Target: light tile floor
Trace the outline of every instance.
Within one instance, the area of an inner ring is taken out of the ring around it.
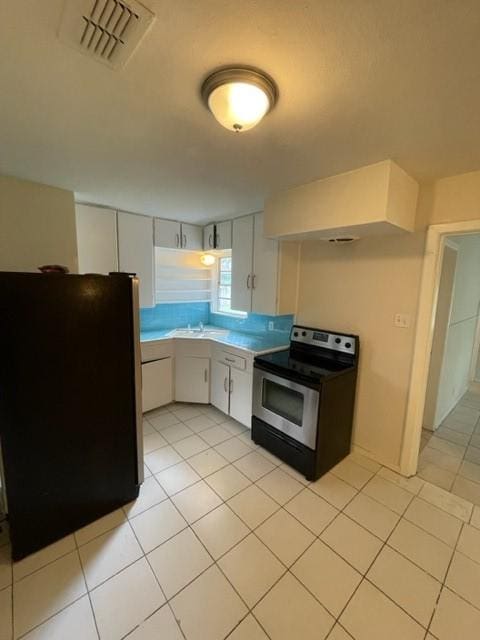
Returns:
[[[11,567],[7,532],[0,532],[0,640],[122,640],[326,640],[478,640],[480,625],[480,507],[419,478],[406,479],[355,453],[318,481],[312,484],[250,441],[248,430],[211,407],[173,405],[147,414],[144,422],[146,477],[139,499]]]
[[[480,506],[480,393],[472,390],[466,393],[455,408],[444,420],[438,429],[434,432],[424,430],[422,434],[421,449],[419,458],[418,475],[429,482],[468,500]]]

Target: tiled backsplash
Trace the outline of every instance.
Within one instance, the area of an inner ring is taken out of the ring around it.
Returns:
[[[140,310],[141,331],[188,327],[189,323],[193,327],[198,326],[200,322],[204,324],[210,324],[231,330],[245,333],[256,334],[272,333],[279,337],[287,338],[294,320],[294,315],[272,316],[251,313],[244,317],[237,317],[210,312],[210,304],[206,302],[192,303],[166,303],[158,304],[153,308],[144,308]]]
[[[293,323],[294,315],[272,316],[250,313],[245,317],[237,317],[210,312],[210,324],[225,328],[234,331],[239,331],[245,333],[252,333],[257,334],[269,332],[274,332],[275,334],[284,333],[289,334]]]
[[[189,326],[198,326],[200,322],[206,324],[209,322],[210,310],[210,303],[206,302],[195,302],[193,303],[166,303],[158,304],[152,308],[142,308],[140,311],[140,322],[142,331],[179,328]]]

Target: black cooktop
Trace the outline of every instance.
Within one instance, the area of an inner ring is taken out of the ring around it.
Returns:
[[[292,378],[304,379],[310,382],[317,383],[326,378],[347,370],[353,368],[353,362],[347,361],[333,357],[324,357],[295,351],[291,349],[288,349],[255,357],[255,362],[259,367],[274,373]]]

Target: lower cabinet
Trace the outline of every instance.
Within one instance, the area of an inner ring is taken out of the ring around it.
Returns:
[[[230,370],[230,408],[229,413],[231,417],[248,427],[251,428],[252,408],[252,397],[253,375],[245,371],[241,371],[231,367]]]
[[[177,356],[175,364],[175,400],[179,402],[209,403],[210,397],[210,359],[206,357]]]
[[[173,398],[173,387],[172,383],[173,373],[173,358],[168,357],[148,362],[142,364],[142,406],[143,412],[145,412],[172,402]]]
[[[223,363],[213,360],[212,359],[211,372],[211,404],[216,407],[225,414],[229,414],[229,395],[230,373],[230,367]]]
[[[212,358],[211,395],[211,404],[241,423],[250,428],[251,428],[252,405],[252,390],[253,376],[251,371],[238,369]]]

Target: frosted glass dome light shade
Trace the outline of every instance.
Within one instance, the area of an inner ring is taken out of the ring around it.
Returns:
[[[260,72],[250,69],[241,69],[223,69],[212,74],[206,79],[202,87],[202,96],[209,109],[220,124],[231,131],[240,132],[248,130],[258,124],[274,105],[277,97],[277,90],[272,80]]]

